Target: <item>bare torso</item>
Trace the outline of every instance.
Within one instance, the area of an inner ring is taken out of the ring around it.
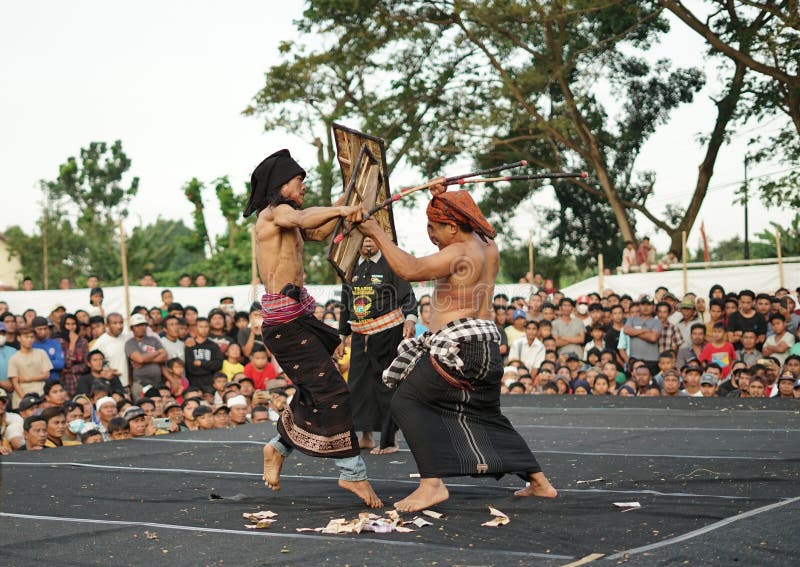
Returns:
[[[274,216],[272,207],[267,207],[259,214],[256,224],[257,261],[260,277],[268,293],[278,293],[289,283],[299,286],[303,285],[304,274],[303,263],[303,238],[300,228],[281,228],[274,221]]]
[[[433,296],[430,330],[435,332],[454,320],[466,318],[493,319],[492,302],[496,278],[499,268],[499,251],[494,241],[483,242],[477,235],[471,233],[471,237],[458,246],[463,246],[463,254],[455,261],[449,276],[436,280]]]

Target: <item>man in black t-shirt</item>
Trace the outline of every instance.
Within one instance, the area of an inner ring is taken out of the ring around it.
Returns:
[[[738,349],[742,349],[741,340],[742,333],[747,330],[751,330],[756,332],[758,348],[762,345],[766,338],[767,327],[763,317],[754,309],[755,297],[755,293],[750,290],[742,290],[739,294],[739,310],[729,316],[727,325],[728,337],[728,341],[734,344],[734,348]]]

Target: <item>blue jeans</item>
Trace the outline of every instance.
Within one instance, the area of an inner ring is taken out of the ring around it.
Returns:
[[[361,455],[351,457],[336,459],[335,462],[340,471],[340,479],[346,481],[361,481],[367,479],[366,467]],[[289,456],[294,449],[283,443],[280,435],[278,435],[268,442],[280,454],[285,458]]]

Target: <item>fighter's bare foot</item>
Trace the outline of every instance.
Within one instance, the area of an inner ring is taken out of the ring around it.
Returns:
[[[407,497],[402,500],[395,503],[395,507],[398,511],[405,512],[414,512],[426,509],[445,501],[449,498],[449,492],[441,479],[434,478],[421,479],[419,487]]]
[[[382,455],[396,453],[399,449],[399,447],[395,445],[396,446],[391,446],[383,448],[375,447],[369,452],[374,455]]]
[[[378,497],[367,480],[355,481],[347,481],[340,479],[338,483],[340,487],[353,493],[364,501],[367,506],[371,508],[379,508],[383,507],[383,503]]]
[[[524,497],[533,496],[543,498],[555,498],[557,495],[557,490],[551,485],[549,481],[542,472],[541,472],[530,475],[530,482],[529,486],[515,492],[515,496]]]
[[[374,440],[371,432],[363,432],[361,437],[359,439],[359,449],[373,449],[375,446]]]
[[[280,472],[285,458],[271,445],[267,444],[263,449],[264,459],[264,469],[263,478],[265,486],[275,491],[280,490]]]

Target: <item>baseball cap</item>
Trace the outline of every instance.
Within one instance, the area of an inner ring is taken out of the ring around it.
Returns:
[[[136,418],[141,417],[146,415],[144,411],[141,407],[137,406],[132,406],[127,409],[123,415],[124,418],[129,421]]]
[[[52,313],[58,310],[62,310],[66,311],[66,307],[61,303],[56,302],[50,309],[50,313]]]
[[[0,398],[8,398],[8,393],[2,388],[0,388]]]
[[[571,360],[575,360],[579,361],[581,360],[579,356],[578,358],[577,354],[570,352],[569,354],[568,352],[566,359],[567,361]]]
[[[787,380],[789,380],[793,382],[797,379],[793,372],[789,371],[790,370],[785,370],[785,371],[781,373],[778,379],[778,381]]]
[[[702,375],[700,381],[700,385],[709,385],[716,386],[717,382],[716,377],[712,374],[707,373]]]
[[[644,294],[639,297],[639,303],[653,304],[653,300],[651,296],[647,294]]]
[[[181,408],[181,405],[179,404],[175,401],[171,401],[166,403],[163,407],[163,413],[166,414],[170,409],[175,408]]]
[[[34,394],[28,394],[23,397],[19,403],[17,410],[19,411],[23,411],[40,404],[41,400],[38,395]]]
[[[230,398],[227,402],[227,406],[229,409],[238,406],[247,406],[247,401],[243,395],[238,395]]]
[[[37,317],[34,317],[31,323],[31,328],[35,328],[49,325],[49,321],[44,317],[40,316],[35,316]]]
[[[512,320],[515,320],[519,318],[527,318],[526,312],[521,309],[515,309],[512,315]]]
[[[131,328],[142,324],[147,325],[147,319],[143,315],[139,313],[135,313],[130,317],[129,326]]]
[[[224,405],[220,405],[213,408],[213,414],[215,414],[221,411],[225,412],[229,412],[228,406]]]
[[[680,304],[680,309],[695,309],[696,307],[695,301],[690,297],[686,296],[688,297],[684,297]]]
[[[701,370],[699,366],[691,364],[685,364],[681,369],[682,372],[697,372],[699,375],[701,372]]]

